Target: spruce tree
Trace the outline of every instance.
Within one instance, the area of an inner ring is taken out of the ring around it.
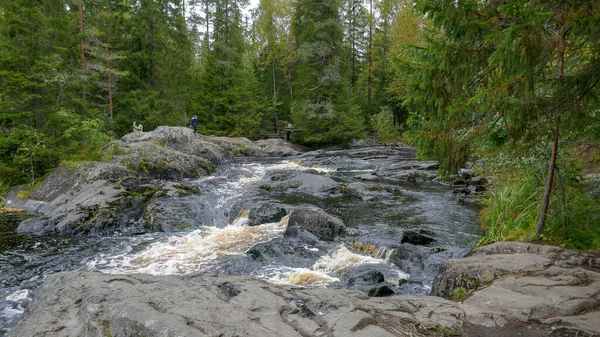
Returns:
[[[295,100],[292,114],[295,126],[303,131],[302,138],[306,143],[346,142],[360,135],[363,125],[359,107],[351,103],[348,69],[345,63],[347,49],[343,43],[344,35],[342,22],[340,16],[341,1],[335,0],[316,1],[312,0],[301,0],[296,3],[294,18],[293,32],[297,46],[297,59],[295,68],[296,78]]]

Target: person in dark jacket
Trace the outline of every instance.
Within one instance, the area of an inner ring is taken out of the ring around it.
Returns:
[[[195,114],[191,121],[191,125],[194,131],[194,134],[196,134],[198,125],[198,120],[196,115]]]

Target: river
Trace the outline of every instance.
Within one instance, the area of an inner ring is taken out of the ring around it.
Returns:
[[[469,251],[479,234],[478,217],[474,208],[457,203],[452,188],[437,183],[393,178],[371,179],[373,172],[381,177],[393,167],[409,167],[406,163],[416,160],[411,153],[400,152],[377,156],[358,151],[320,151],[286,159],[249,159],[221,166],[213,175],[185,182],[196,187],[191,195],[183,196],[174,201],[193,220],[182,225],[182,231],[175,233],[116,234],[108,236],[79,237],[51,235],[22,235],[15,233],[18,225],[28,214],[0,214],[0,336],[4,336],[17,322],[38,287],[49,274],[64,271],[83,270],[113,273],[185,274],[198,272],[256,276],[271,283],[312,287],[342,287],[367,291],[372,287],[387,284],[398,294],[427,294],[441,263],[446,259],[460,257]],[[271,222],[249,225],[248,209],[257,204],[275,204],[290,208],[306,205],[316,206],[339,218],[349,227],[356,231],[357,235],[332,241],[305,242],[284,238],[288,217],[283,216]],[[270,188],[280,180],[304,172],[339,184],[334,190],[311,190]],[[402,233],[408,230],[421,230],[437,240],[427,245],[401,244]],[[363,188],[362,194],[343,192]]]

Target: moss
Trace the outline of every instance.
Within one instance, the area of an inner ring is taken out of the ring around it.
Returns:
[[[380,186],[382,185],[377,184],[373,186],[368,188],[369,191],[380,191],[384,190],[384,187]]]
[[[110,331],[110,322],[108,321],[103,321],[103,324],[105,328],[106,337],[112,337],[112,335]]]
[[[231,150],[232,154],[236,155],[239,154],[247,152],[248,150],[245,146],[241,145],[239,146],[237,146]]]
[[[462,301],[471,296],[472,294],[472,292],[463,287],[455,287],[452,293],[452,299],[456,301]]]
[[[184,230],[190,227],[191,227],[191,225],[187,223],[180,223],[174,226],[176,227],[176,228],[180,230]]]
[[[194,186],[178,184],[179,185],[174,185],[178,192],[178,196],[182,197],[191,195],[195,193],[199,193],[200,191],[199,187]]]
[[[443,333],[444,336],[458,336],[460,335],[456,333],[450,329],[439,324],[437,324],[428,328],[431,330],[435,330],[440,332]]]
[[[41,182],[42,181],[39,181],[34,184],[29,186],[30,187],[25,188],[17,193],[16,198],[20,200],[25,200],[29,199],[32,193],[36,191],[39,186]]]
[[[120,156],[125,154],[125,152],[121,147],[114,143],[106,147],[106,148],[102,153],[102,157],[101,159],[105,161],[111,160],[112,158],[116,156]]]

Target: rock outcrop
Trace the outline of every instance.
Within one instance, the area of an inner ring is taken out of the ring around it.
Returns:
[[[329,241],[333,240],[339,236],[345,236],[349,234],[353,234],[353,231],[349,230],[340,219],[333,216],[321,209],[316,207],[311,206],[309,207],[299,207],[291,211],[288,222],[288,225],[285,232],[285,236],[294,237],[303,237],[305,232],[307,232],[319,239]]]
[[[28,200],[17,200],[15,190],[7,196],[11,204],[42,215],[28,220],[20,225],[18,231],[24,233],[58,232],[65,234],[92,234],[118,231],[133,232],[158,231],[176,231],[186,223],[186,216],[172,216],[178,209],[171,197],[187,193],[194,188],[178,180],[210,174],[215,166],[238,157],[266,157],[294,151],[285,143],[275,146],[269,143],[263,146],[244,138],[209,137],[195,134],[188,128],[162,126],[150,132],[136,132],[125,135],[122,139],[106,145],[103,150],[109,159],[105,162],[90,162],[74,167],[60,167],[50,174],[30,196]],[[291,151],[285,152],[284,147]]]
[[[515,319],[522,322],[539,322],[568,327],[573,325],[585,335],[596,335],[600,334],[600,285],[600,257],[557,247],[515,242],[502,242],[493,244],[476,249],[468,256],[462,259],[448,260],[442,265],[441,270],[433,285],[432,294],[448,298],[455,296],[458,289],[470,296],[462,302],[468,308],[476,308],[474,313],[483,318],[494,318],[494,325],[506,325],[508,320]]]
[[[388,297],[367,297],[365,293],[341,289],[306,289],[288,286],[278,286],[254,279],[221,275],[156,276],[144,275],[112,275],[84,272],[55,273],[41,286],[18,326],[9,332],[9,337],[52,336],[236,336],[336,336],[403,337],[444,336],[458,334],[469,337],[516,336],[600,336],[600,314],[597,310],[600,299],[599,257],[554,247],[517,243],[500,243],[477,249],[466,259],[447,261],[433,291],[447,296],[455,286],[463,286],[470,296],[461,303],[434,296],[394,296],[384,285],[373,288],[371,295]],[[460,282],[465,277],[481,277],[477,286]],[[381,279],[376,273],[364,273],[361,277]]]

